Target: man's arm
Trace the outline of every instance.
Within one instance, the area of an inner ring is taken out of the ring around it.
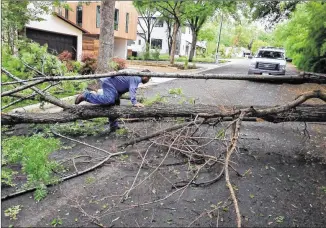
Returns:
[[[131,104],[132,102],[133,106],[140,107],[144,107],[144,105],[140,103],[137,102],[136,95],[138,87],[138,86],[141,81],[138,77],[132,77],[132,79],[130,81],[130,85],[129,89]]]

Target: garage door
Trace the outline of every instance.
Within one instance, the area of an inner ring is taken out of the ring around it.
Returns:
[[[35,29],[27,28],[26,29],[26,37],[42,45],[47,44],[48,44],[48,48],[49,52],[55,55],[57,55],[66,50],[72,53],[73,57],[73,59],[76,59],[77,41],[77,37],[75,36],[67,35],[56,33],[45,31]]]

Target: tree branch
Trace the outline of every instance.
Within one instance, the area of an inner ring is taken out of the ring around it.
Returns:
[[[21,80],[16,83],[21,83],[29,81],[42,80],[44,79],[44,82],[51,81],[75,80],[94,79],[117,76],[148,76],[160,78],[176,78],[203,79],[207,79],[236,80],[246,80],[266,82],[294,83],[314,83],[326,84],[326,78],[322,78],[316,77],[312,75],[304,75],[303,73],[283,76],[282,77],[278,76],[268,75],[270,76],[259,75],[237,74],[208,74],[184,73],[161,73],[155,72],[151,73],[145,72],[133,72],[123,71],[121,72],[113,72],[102,74],[85,75],[75,76],[53,76],[41,77],[25,80]],[[5,70],[4,67],[0,69]]]
[[[65,109],[70,108],[73,106],[69,105],[54,97],[45,93],[41,90],[36,87],[32,86],[31,89],[35,91],[37,93],[41,95],[44,100],[48,102],[58,106]],[[8,76],[18,81],[22,81],[21,79],[13,75],[9,72],[3,68],[0,69]],[[26,82],[22,82],[23,84],[27,84]]]
[[[2,93],[1,92],[1,97],[9,96],[20,91],[33,87],[36,85],[40,84],[44,82],[45,82],[44,78],[43,80],[38,80],[33,82],[29,84],[25,83],[24,85],[17,87],[11,90],[6,91]]]
[[[166,105],[155,105],[147,107],[141,109],[128,106],[113,107],[96,105],[88,106],[90,105],[73,106],[72,108],[56,113],[1,113],[1,123],[7,125],[12,125],[24,123],[39,123],[43,124],[48,123],[59,123],[72,122],[79,119],[89,119],[101,117],[122,118],[134,118],[163,117],[188,117],[192,118],[196,116],[203,118],[225,118],[229,118],[239,114],[242,110],[246,110],[248,112],[246,117],[252,117],[257,117],[266,121],[273,122],[305,121],[310,122],[326,122],[326,105],[316,105],[312,106],[307,105],[295,106],[295,102],[291,102],[282,106],[268,107],[247,107],[239,106],[233,111],[233,107],[221,106],[221,107],[206,105]],[[310,98],[320,98],[317,96],[310,96]],[[302,101],[300,104],[303,102],[302,98],[297,98]],[[252,121],[252,119],[250,118],[247,120]]]
[[[1,110],[3,110],[15,104],[27,99],[35,100],[36,93],[34,91],[33,94],[23,97],[21,97],[21,98],[14,101],[2,107],[1,106]],[[44,92],[54,86],[60,83],[59,81],[58,83],[54,84],[52,84],[48,86],[44,89],[42,91]]]

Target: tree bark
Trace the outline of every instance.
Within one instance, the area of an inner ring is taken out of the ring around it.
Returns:
[[[133,72],[123,71],[121,72],[113,72],[101,74],[86,75],[76,76],[52,76],[42,77],[24,80],[20,80],[17,84],[21,84],[23,82],[27,82],[39,80],[40,84],[44,82],[54,81],[75,80],[95,79],[108,77],[119,76],[148,76],[162,78],[174,78],[183,79],[187,78],[192,79],[203,79],[207,80],[211,79],[230,80],[246,80],[264,82],[290,83],[296,84],[305,83],[311,83],[326,84],[326,75],[307,72],[301,72],[300,74],[280,76],[270,75],[267,76],[263,75],[234,74],[208,74],[184,73],[156,73]],[[1,68],[2,72],[9,72],[3,68]],[[2,83],[1,86],[6,85],[6,83]],[[11,85],[15,83],[10,82]]]
[[[254,43],[254,39],[251,39],[251,40],[247,46],[249,51],[251,52],[253,41]]]
[[[150,27],[146,28],[148,29],[147,34],[146,50],[146,54],[148,55],[149,58],[150,51],[151,39],[151,32]],[[151,21],[151,18],[150,19]]]
[[[176,20],[174,24],[173,30],[172,41],[172,45],[170,57],[170,63],[173,64],[174,64],[174,61],[175,57],[174,59],[176,49],[177,37],[177,33],[180,25],[178,21]]]
[[[197,36],[195,29],[192,28],[191,31],[192,29],[192,41],[191,48],[189,56],[189,62],[192,62],[193,60],[193,59],[195,52],[196,48]]]
[[[234,111],[232,107],[221,107],[206,105],[181,105],[156,105],[143,108],[139,108],[124,106],[112,106],[114,107],[94,105],[88,106],[76,106],[70,109],[57,113],[1,113],[1,123],[5,125],[12,125],[26,123],[38,123],[42,124],[51,123],[59,123],[72,122],[79,119],[85,120],[99,117],[124,118],[136,118],[159,117],[186,117],[195,118],[196,116],[204,118],[225,118],[229,120],[240,112],[240,108],[250,108],[238,106]],[[254,111],[246,117],[256,117],[271,122],[285,122],[296,121],[319,122],[326,122],[326,105],[318,105],[314,106],[304,105],[300,105],[295,108],[287,105],[285,109],[280,109],[278,106],[274,107],[263,107],[264,109],[260,110],[262,107],[251,107]]]
[[[109,62],[113,57],[114,45],[114,22],[115,4],[115,0],[102,0],[101,5],[100,26],[99,49],[99,53],[97,61],[97,68],[96,72],[99,73],[105,73],[111,71],[110,67]]]
[[[168,46],[169,55],[171,54],[172,44],[172,38],[171,34],[172,26],[172,21],[171,19],[167,19],[166,21],[167,25],[167,32],[166,30],[167,34]]]

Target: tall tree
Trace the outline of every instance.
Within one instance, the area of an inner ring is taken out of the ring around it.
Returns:
[[[99,53],[97,63],[97,68],[96,72],[99,73],[105,73],[111,71],[109,61],[113,58],[114,44],[114,24],[115,4],[115,0],[102,0],[101,4],[100,19],[100,26],[99,49]]]
[[[142,32],[138,34],[145,40],[146,45],[145,50],[147,55],[149,55],[150,50],[151,36],[154,27],[157,22],[159,16],[157,10],[154,6],[151,0],[137,0],[133,2],[133,3],[137,10],[140,15],[141,18],[138,18],[138,24]]]
[[[174,20],[172,36],[172,44],[170,56],[170,63],[174,65],[174,58],[176,50],[177,40],[177,36],[180,26],[183,22],[184,10],[185,4],[189,2],[187,1],[182,0],[178,1],[174,1],[170,0],[171,1],[161,1],[156,3],[157,8],[164,16],[166,15],[170,15],[173,20]]]
[[[8,1],[1,1],[1,11],[2,15],[1,20],[2,24],[1,37],[1,41],[7,44],[10,48],[11,54],[14,54],[14,50],[19,36],[20,35],[24,36],[24,29],[26,24],[31,21],[39,21],[43,20],[42,14],[47,13],[51,11],[52,6],[61,6],[59,0],[55,0],[54,2],[40,1],[18,0],[12,0]]]
[[[188,2],[185,7],[185,18],[188,25],[189,25],[192,32],[192,40],[190,52],[189,57],[189,62],[192,62],[195,53],[198,36],[200,30],[209,17],[213,15],[215,11],[217,6],[216,2],[212,1],[198,0],[199,1]]]
[[[291,12],[295,11],[296,5],[300,2],[297,0],[291,1],[251,1],[249,4],[252,10],[252,16],[254,20],[261,19],[263,18],[270,23],[270,27],[283,20],[288,18],[289,17]]]
[[[287,51],[287,55],[291,57],[293,61],[300,69],[322,73],[326,73],[326,25],[325,21],[326,15],[326,4],[321,2],[308,2],[298,4],[295,11],[291,14],[290,19],[286,22],[277,26],[275,31],[276,45],[284,45]]]

